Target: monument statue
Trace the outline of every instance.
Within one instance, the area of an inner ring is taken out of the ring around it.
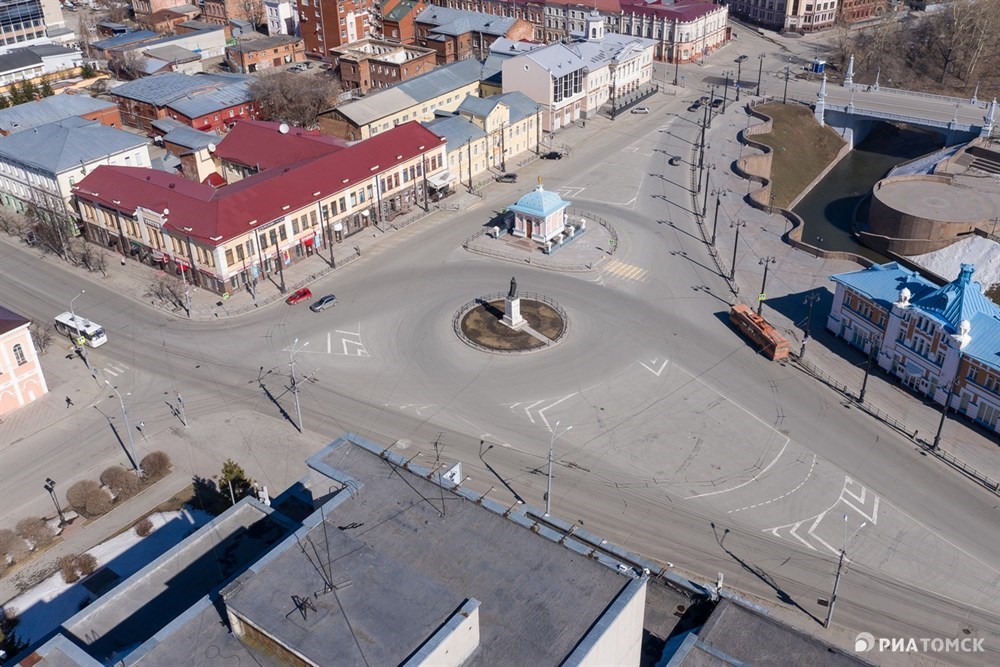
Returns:
[[[508,294],[508,298],[515,298],[517,291],[517,285],[516,278],[512,276],[510,284],[510,289]]]

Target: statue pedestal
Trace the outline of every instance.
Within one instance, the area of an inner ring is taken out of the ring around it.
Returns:
[[[504,316],[501,322],[512,329],[519,329],[526,321],[520,316],[520,301],[519,297],[511,297],[509,296],[505,298]]]

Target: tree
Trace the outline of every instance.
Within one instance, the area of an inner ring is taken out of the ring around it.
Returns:
[[[42,97],[50,97],[55,94],[50,82],[47,80],[43,81],[43,82],[39,92]]]
[[[75,511],[86,514],[87,504],[87,498],[93,490],[101,491],[99,484],[92,480],[81,480],[70,486],[66,493],[66,499],[69,504]]]
[[[104,515],[113,508],[113,501],[109,494],[103,488],[97,487],[96,489],[92,489],[87,493],[85,503],[85,514],[89,517],[96,517]]]
[[[89,63],[84,63],[81,68],[80,72],[80,76],[85,79],[89,79],[94,78],[97,74],[96,69]]]
[[[220,491],[225,495],[231,487],[233,499],[238,500],[242,498],[248,494],[252,487],[252,481],[246,474],[241,466],[231,459],[227,459],[223,464],[222,473],[219,484]]]
[[[4,528],[0,530],[0,562],[6,563],[8,560],[13,563],[18,562],[29,551],[28,546],[22,537],[17,534],[14,530]]]
[[[91,13],[80,16],[77,33],[78,39],[78,47],[85,59],[93,57],[92,40],[97,33],[96,24],[96,17]],[[81,76],[86,79],[94,77],[93,67],[88,63],[84,63],[81,70]],[[85,71],[89,69],[89,74]]]
[[[100,477],[101,483],[108,487],[115,495],[118,500],[125,500],[135,495],[140,490],[140,483],[136,475],[120,466],[111,466],[103,471]]]
[[[33,322],[29,327],[29,332],[33,343],[36,349],[39,354],[44,354],[52,339],[54,330],[52,324],[41,324],[37,322]]]
[[[229,18],[242,18],[252,24],[255,29],[266,24],[266,8],[263,0],[238,0],[235,4],[237,16]]]
[[[5,95],[0,94],[0,109],[10,108],[11,102],[9,98]]]
[[[142,459],[140,466],[145,476],[152,480],[157,480],[163,477],[169,473],[171,468],[171,462],[170,457],[164,452],[160,451],[156,451],[149,454]]]
[[[20,98],[23,102],[33,101],[38,94],[38,90],[33,81],[26,79],[21,81],[21,82],[17,87]]]
[[[146,537],[153,531],[153,524],[149,518],[144,518],[136,523],[134,527],[135,533],[140,537]]]
[[[45,520],[39,517],[31,517],[19,520],[15,531],[27,542],[31,544],[33,549],[37,549],[46,546],[52,542],[56,536]]]
[[[142,77],[146,73],[147,58],[135,48],[124,52],[110,60],[108,64],[110,70],[115,73],[117,77],[127,80],[134,80]]]
[[[262,116],[270,120],[306,128],[315,127],[319,114],[333,105],[340,90],[338,85],[328,79],[319,76],[309,77],[287,72],[268,72],[260,75],[250,83],[250,91],[257,104]]]
[[[98,7],[98,13],[102,16],[103,20],[119,23],[121,23],[129,19],[131,6],[121,0],[95,0]]]

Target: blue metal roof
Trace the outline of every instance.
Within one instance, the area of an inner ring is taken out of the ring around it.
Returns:
[[[422,123],[426,128],[439,136],[444,137],[447,143],[447,150],[452,151],[470,141],[476,141],[486,136],[483,129],[461,116],[446,116],[427,122]]]
[[[540,183],[533,191],[521,197],[516,204],[512,205],[509,209],[528,215],[536,217],[546,217],[556,211],[567,207],[572,203],[562,199],[557,193],[545,190]]]
[[[910,290],[912,300],[920,298],[937,289],[937,285],[925,279],[916,272],[903,267],[895,261],[884,265],[874,265],[863,270],[830,276],[831,280],[840,283],[865,296],[888,310],[899,298],[899,293],[904,287]]]
[[[985,297],[981,285],[971,280],[975,267],[970,264],[962,263],[958,279],[913,301],[915,305],[925,312],[932,313],[949,325],[953,331],[957,331],[962,320],[970,321],[978,314],[994,315],[1000,313],[1000,309]]]
[[[74,116],[56,122],[43,125],[21,132],[0,139],[0,155],[10,161],[30,166],[49,174],[57,174],[106,157],[146,145],[148,141],[143,137]]]

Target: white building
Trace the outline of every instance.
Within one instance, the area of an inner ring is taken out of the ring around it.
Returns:
[[[958,277],[947,285],[939,286],[893,262],[831,277],[837,286],[826,328],[871,356],[877,364],[911,390],[939,404],[947,402],[950,408],[995,432],[1000,431],[1000,308],[986,298],[980,284],[973,281],[974,266],[962,263]]]
[[[43,211],[63,215],[72,215],[71,200],[73,186],[99,165],[112,165],[150,167],[150,159],[147,142],[145,138],[75,116],[63,120],[32,128],[0,139],[0,203],[21,213],[32,205]]]
[[[0,87],[26,80],[30,80],[60,73],[68,73],[81,65],[83,57],[79,50],[51,44],[40,44],[29,47],[11,50],[0,56]]]
[[[265,0],[267,23],[269,35],[290,35],[297,36],[299,32],[299,15],[296,9],[296,3],[290,0]]]
[[[596,11],[587,17],[585,34],[570,43],[552,44],[502,61],[503,92],[520,91],[537,103],[544,115],[541,127],[550,132],[592,115],[605,103],[641,90],[652,82],[652,67],[655,42],[645,38],[606,33],[604,20]]]

